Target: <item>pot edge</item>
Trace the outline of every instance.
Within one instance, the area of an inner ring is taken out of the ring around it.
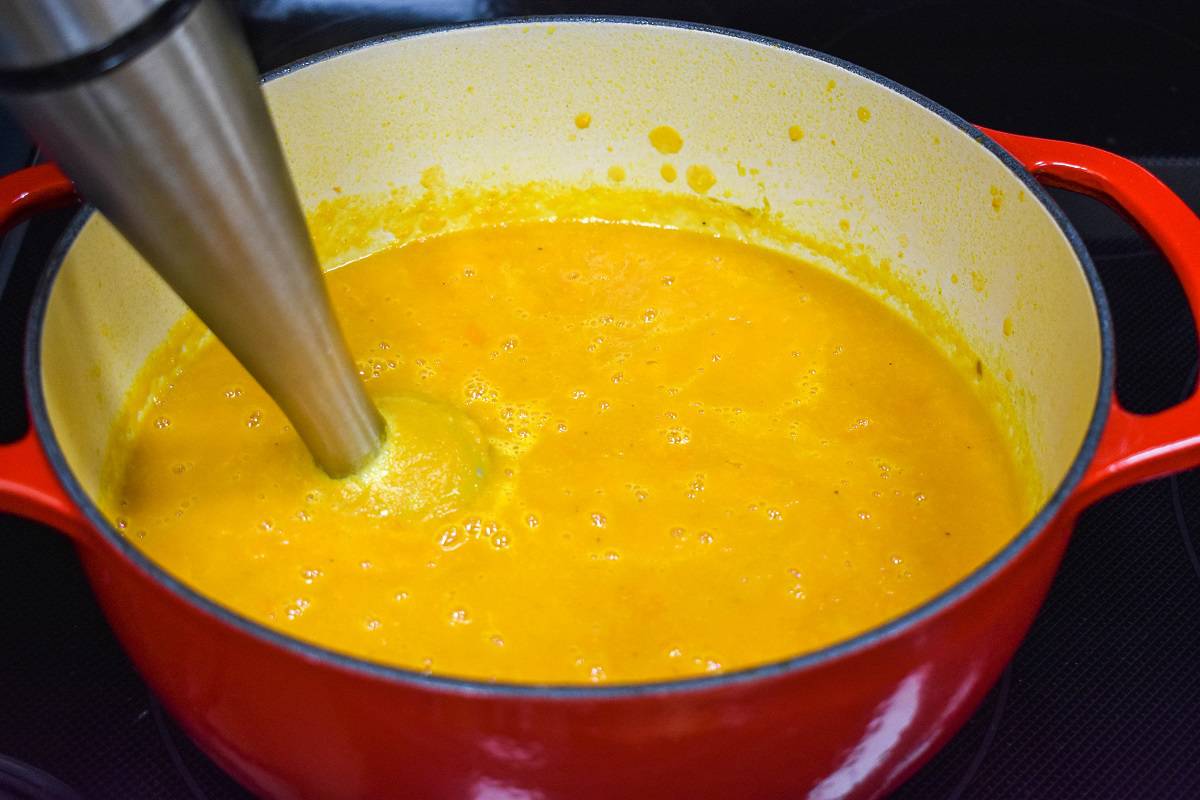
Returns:
[[[54,470],[72,501],[80,508],[104,544],[184,602],[253,637],[302,658],[375,679],[400,682],[435,691],[522,699],[595,700],[704,691],[775,678],[830,662],[899,635],[962,599],[1006,567],[1053,523],[1082,478],[1097,449],[1114,392],[1115,343],[1109,305],[1093,263],[1081,237],[1050,195],[1012,155],[960,116],[907,87],[850,62],[796,44],[748,32],[697,23],[645,17],[590,15],[546,15],[507,18],[421,28],[373,37],[303,58],[262,75],[263,84],[341,55],[403,39],[484,27],[541,24],[618,24],[678,28],[734,38],[785,50],[831,64],[900,94],[959,129],[1001,161],[1056,221],[1079,261],[1096,306],[1101,338],[1101,371],[1096,403],[1082,444],[1064,478],[1032,519],[1001,550],[947,589],[890,621],[815,651],[718,675],[639,683],[608,685],[494,683],[472,679],[433,675],[358,658],[288,636],[237,613],[178,580],[118,534],[75,478],[59,445],[49,420],[41,377],[40,337],[54,282],[73,243],[95,209],[88,204],[79,210],[57,243],[35,291],[26,330],[23,374],[33,428]]]

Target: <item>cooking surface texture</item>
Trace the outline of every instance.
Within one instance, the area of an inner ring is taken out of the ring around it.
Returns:
[[[1023,4],[1002,4],[985,12],[941,3],[743,4],[597,3],[448,3],[350,4],[334,1],[324,4],[242,2],[260,61],[267,68],[336,44],[415,25],[505,13],[599,11],[688,17],[788,39],[848,58],[912,86],[976,122],[1023,132],[1074,138],[1138,157],[1194,205],[1200,205],[1200,162],[1195,151],[1197,87],[1179,77],[1200,64],[1196,21],[1182,4],[1166,3],[1138,18],[1098,5],[1038,4],[1038,25]],[[898,797],[1193,797],[1200,792],[1200,539],[1200,480],[1192,473],[1125,492],[1084,515],[1039,621],[990,697],[954,741],[900,791]],[[36,768],[44,773],[34,797],[68,797],[71,787],[89,798],[240,798],[246,795],[192,747],[141,684],[106,627],[65,538],[8,517],[1,522],[0,597],[8,609],[0,634],[0,787],[30,786]],[[1160,260],[1115,217],[1087,202],[1069,198],[1062,201],[1093,253],[1112,302],[1118,337],[1118,389],[1127,405],[1144,411],[1177,401],[1195,378],[1195,339],[1177,286]],[[32,283],[64,218],[34,222],[24,236],[8,236],[0,252],[0,282],[7,278],[0,314],[0,421],[7,437],[19,432],[25,413],[17,375],[20,331]],[[26,155],[11,130],[0,138],[4,170],[18,167]]]

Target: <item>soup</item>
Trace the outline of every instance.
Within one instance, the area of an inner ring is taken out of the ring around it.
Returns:
[[[1008,541],[1031,514],[1029,484],[971,374],[960,369],[913,324],[846,280],[783,254],[726,238],[641,225],[555,220],[448,232],[370,255],[327,274],[331,295],[365,382],[389,418],[391,456],[361,476],[335,481],[320,472],[280,411],[223,347],[194,320],[182,322],[144,368],[112,439],[103,506],[120,530],[171,573],[240,614],[303,640],[374,661],[445,675],[531,684],[650,681],[726,671],[779,660],[845,639],[903,613],[959,580]],[[380,482],[387,463],[399,472]]]

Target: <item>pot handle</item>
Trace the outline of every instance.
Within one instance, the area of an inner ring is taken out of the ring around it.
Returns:
[[[1183,289],[1194,320],[1200,326],[1200,220],[1179,197],[1147,170],[1126,158],[1089,146],[980,129],[1016,158],[1041,184],[1089,195],[1116,210],[1157,246],[1175,273]],[[1096,500],[1137,483],[1200,465],[1200,395],[1195,388],[1185,401],[1164,411],[1148,415],[1134,414],[1121,406],[1114,393],[1108,418],[1097,451],[1073,497],[1077,511]]]
[[[31,426],[24,436],[14,443],[0,445],[0,512],[14,513],[54,527],[81,541],[89,526],[85,517],[62,488]],[[70,206],[78,201],[73,185],[53,164],[42,164],[0,178],[0,236],[21,221],[38,212]]]

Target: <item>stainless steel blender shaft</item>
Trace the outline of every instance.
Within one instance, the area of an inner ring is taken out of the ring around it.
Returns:
[[[365,392],[336,321],[290,177],[258,83],[257,72],[236,25],[213,0],[0,0],[0,95],[30,133],[220,339],[282,408],[320,465],[332,476],[349,475],[368,461],[383,440],[384,422]]]

